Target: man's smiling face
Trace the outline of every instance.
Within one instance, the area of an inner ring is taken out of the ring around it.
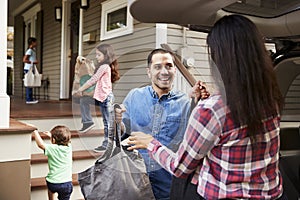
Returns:
[[[173,61],[171,54],[167,53],[158,53],[153,55],[151,65],[148,67],[147,71],[148,75],[151,80],[153,89],[157,92],[160,97],[163,94],[168,93],[172,88],[173,81],[176,73],[176,68]]]

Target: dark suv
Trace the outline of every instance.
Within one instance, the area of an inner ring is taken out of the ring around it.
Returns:
[[[285,105],[282,117],[280,137],[281,137],[280,164],[280,168],[283,175],[285,192],[290,200],[300,199],[300,183],[299,179],[300,175],[300,115],[300,0],[150,0],[135,0],[131,6],[130,10],[133,17],[142,22],[157,23],[168,23],[182,25],[188,27],[192,30],[204,32],[209,32],[215,21],[225,15],[236,14],[240,14],[246,16],[254,22],[265,36],[266,45],[273,45],[274,48],[270,50],[270,56],[272,57],[280,88],[285,98]]]

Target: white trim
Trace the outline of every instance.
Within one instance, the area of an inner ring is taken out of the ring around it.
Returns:
[[[61,33],[61,54],[60,75],[60,99],[68,99],[69,97],[69,89],[70,69],[70,58],[71,54],[70,49],[70,42],[69,37],[70,33],[70,29],[69,22],[70,24],[71,6],[71,2],[70,1],[66,1],[64,0],[62,3],[62,12]]]
[[[131,0],[110,0],[102,3],[101,24],[101,29],[100,40],[104,40],[109,39],[128,34],[133,33],[133,18],[130,13],[129,8],[130,3],[131,5]],[[121,28],[116,29],[111,31],[106,31],[107,29],[107,16],[108,14],[123,8],[127,6],[127,13],[126,26]]]
[[[35,2],[37,1],[35,0],[28,0],[23,3],[11,13],[13,14],[11,15],[15,16],[21,13],[22,12],[29,6]]]
[[[78,49],[78,56],[84,56],[82,55],[83,53],[83,15],[84,17],[83,13],[83,9],[80,9],[79,25],[79,34]]]
[[[36,12],[37,13],[41,10],[41,6],[39,2],[38,4],[35,5],[23,14],[21,15],[24,17],[24,21],[27,21],[33,18],[33,16],[36,16]]]
[[[24,50],[25,52],[28,47],[27,44],[27,39],[30,37],[35,37],[36,31],[36,26],[37,14],[41,9],[41,5],[42,4],[38,3],[28,10],[22,14],[23,18],[24,18],[25,28],[25,36],[26,40],[24,42]],[[28,33],[28,24],[32,24],[31,25],[30,33]]]
[[[166,44],[167,42],[167,24],[157,23],[156,24],[156,48],[161,48],[160,44]]]
[[[10,98],[7,94],[6,92],[7,80],[7,73],[6,65],[1,65],[0,68],[0,114],[1,112],[0,128],[9,128],[10,112]],[[0,24],[0,30],[2,30],[0,33],[0,62],[2,63],[6,63],[7,57],[6,58],[7,52],[7,21],[8,17],[7,13],[8,7],[8,1],[3,1],[0,10],[2,22]],[[1,146],[1,149],[6,151],[6,149],[5,148]],[[0,155],[3,156],[2,154],[6,154],[4,152]],[[3,141],[2,138],[0,141]]]
[[[6,93],[6,89],[5,87],[5,92],[4,94],[2,90],[0,93],[0,108],[1,116],[0,125],[0,129],[5,128],[5,129],[10,127],[10,98]],[[5,86],[6,86],[6,79],[4,79],[4,76],[6,77],[6,72],[4,73],[2,73],[2,70],[0,70],[2,75],[1,76],[3,79],[1,79],[1,82],[4,82],[5,80],[5,84],[2,85]],[[6,65],[3,65],[3,69],[5,66]],[[2,54],[5,55],[7,54]],[[2,149],[2,146],[1,147]]]
[[[1,149],[6,151],[4,152],[6,153],[1,153],[0,158],[0,162],[5,162],[21,160],[30,160],[31,154],[31,133],[23,134],[25,133],[21,133],[19,134],[1,134],[0,137],[0,141]],[[14,145],[11,144],[18,144],[18,148]]]

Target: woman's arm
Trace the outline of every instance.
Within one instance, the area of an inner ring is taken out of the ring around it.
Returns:
[[[26,52],[26,53],[23,57],[23,63],[25,63],[32,64],[30,63],[34,64],[38,64],[38,61],[37,60],[33,61],[30,61],[29,59],[31,55],[30,49],[29,48]]]
[[[30,64],[31,62],[29,59],[30,55],[24,55],[23,58],[23,63],[27,63]]]
[[[75,92],[73,93],[75,94],[79,94],[77,95],[82,96],[82,92],[90,87],[95,84],[96,84],[96,82],[101,80],[101,78],[105,72],[105,70],[109,70],[106,68],[110,68],[109,65],[104,65],[100,66],[96,73],[87,81],[86,81],[84,85],[83,85]]]
[[[184,177],[188,174],[192,173],[199,165],[200,162],[215,145],[219,140],[219,136],[221,132],[221,128],[219,118],[218,120],[213,111],[209,109],[203,109],[198,107],[198,109],[194,109],[192,114],[182,142],[177,152],[176,153],[164,146],[150,135],[144,133],[138,132],[134,132],[129,138],[129,144],[134,146],[129,147],[128,150],[139,149],[147,149],[151,157],[155,160],[163,167],[168,171],[178,177]]]

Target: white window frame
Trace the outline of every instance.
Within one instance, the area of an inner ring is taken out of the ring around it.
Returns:
[[[30,37],[35,37],[36,32],[37,20],[37,14],[41,9],[41,5],[39,4],[37,4],[31,8],[22,15],[24,19],[25,27],[25,36],[24,45],[25,51],[27,48],[27,39]],[[28,34],[28,25],[31,24],[30,34],[29,32]]]
[[[100,40],[105,40],[125,35],[133,33],[133,19],[129,11],[129,7],[131,0],[110,0],[102,3],[101,26],[101,31]],[[127,6],[127,17],[126,22],[127,26],[116,29],[110,31],[106,31],[107,29],[107,18],[108,14],[123,8]]]

